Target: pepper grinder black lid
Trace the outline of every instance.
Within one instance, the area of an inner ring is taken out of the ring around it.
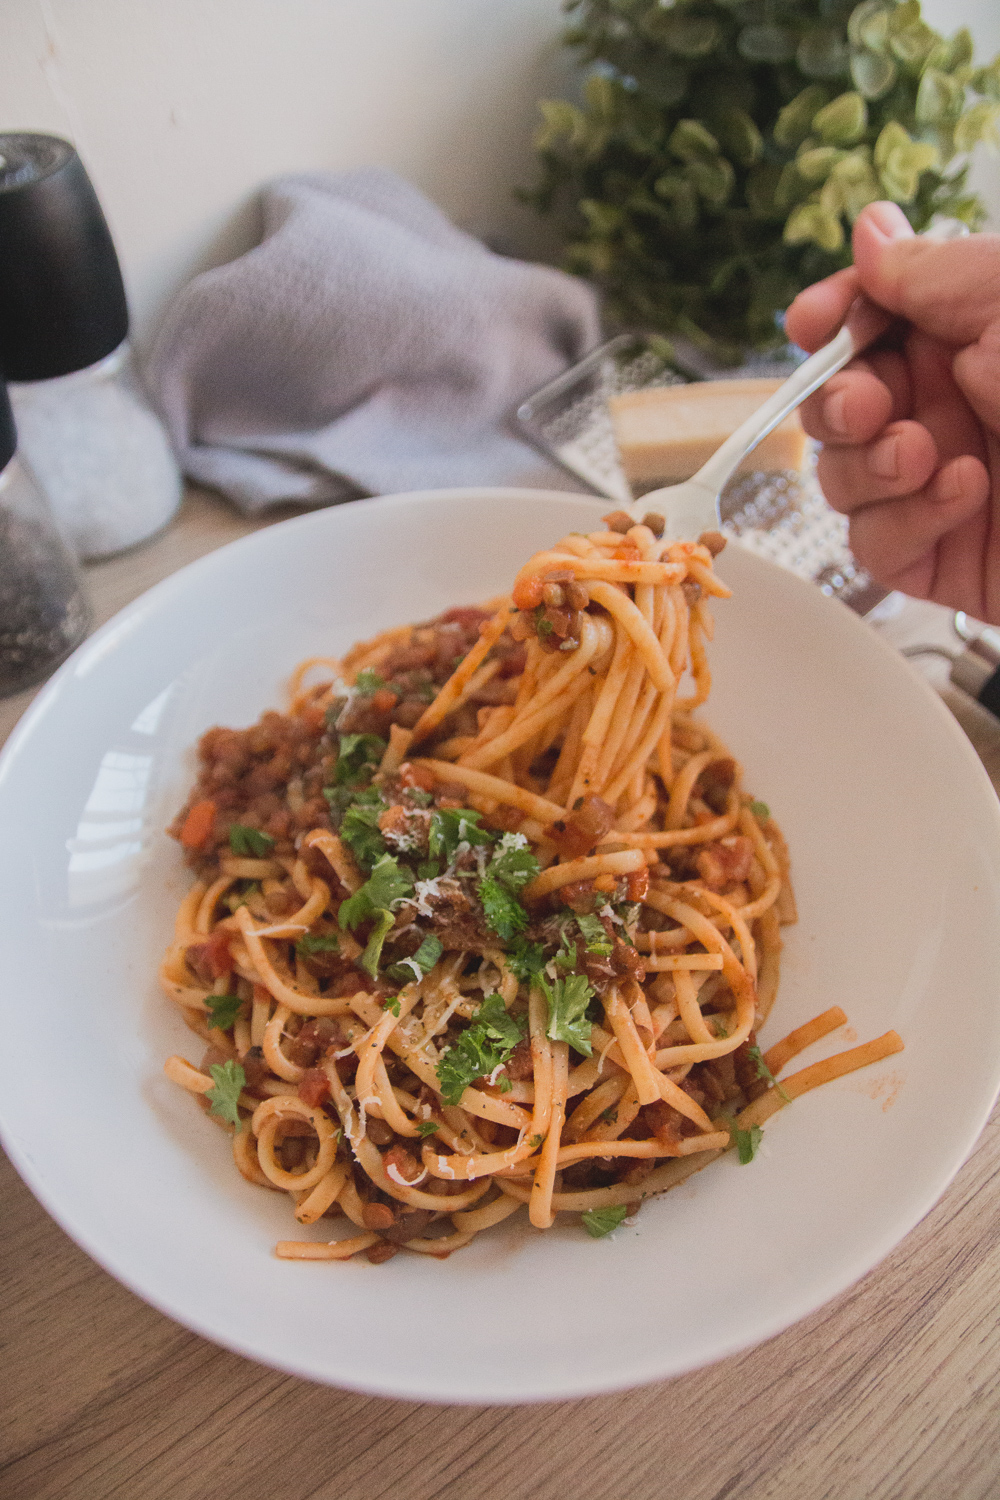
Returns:
[[[123,281],[112,238],[94,189],[73,145],[59,137],[30,133],[0,133],[0,364],[7,379],[21,381],[49,379],[93,365],[119,346],[128,333],[128,313]]]

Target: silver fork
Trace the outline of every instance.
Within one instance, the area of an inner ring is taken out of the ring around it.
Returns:
[[[664,516],[664,536],[676,540],[694,540],[703,532],[720,526],[719,494],[746,455],[808,397],[853,358],[878,339],[894,319],[865,298],[858,298],[852,305],[841,328],[832,340],[803,362],[763,404],[730,435],[694,476],[686,481],[646,493],[628,509],[638,519],[651,511]]]

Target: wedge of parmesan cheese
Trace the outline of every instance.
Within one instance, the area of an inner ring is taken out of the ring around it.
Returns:
[[[692,476],[731,433],[782,384],[780,380],[759,378],[706,381],[671,387],[647,389],[609,398],[609,408],[623,471],[633,489],[640,494],[655,486],[682,481]],[[741,471],[800,469],[804,460],[806,439],[797,413],[792,414],[757,446],[740,467]]]

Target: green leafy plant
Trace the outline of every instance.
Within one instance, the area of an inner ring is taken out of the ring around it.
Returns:
[[[850,262],[850,226],[867,202],[888,198],[900,204],[917,231],[941,212],[978,227],[984,215],[979,200],[965,189],[969,154],[981,140],[1000,145],[1000,57],[977,69],[967,28],[946,40],[924,22],[915,0],[675,0],[565,0],[576,20],[564,37],[586,68],[581,103],[546,99],[536,143],[543,170],[527,200],[559,220],[568,268],[601,286],[611,318],[662,332],[682,334],[724,358],[781,342],[776,318],[803,286]]]

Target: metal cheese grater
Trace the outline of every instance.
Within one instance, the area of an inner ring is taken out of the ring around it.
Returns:
[[[749,360],[737,372],[712,365],[695,347],[639,332],[614,337],[526,400],[516,411],[519,430],[539,449],[592,491],[622,505],[636,498],[620,467],[607,403],[610,396],[657,386],[667,386],[714,378],[787,376],[802,357],[798,352]],[[847,520],[829,508],[816,482],[814,455],[808,472],[746,473],[735,476],[722,494],[723,530],[744,547],[786,568],[865,615],[887,595],[853,559],[847,543]]]

